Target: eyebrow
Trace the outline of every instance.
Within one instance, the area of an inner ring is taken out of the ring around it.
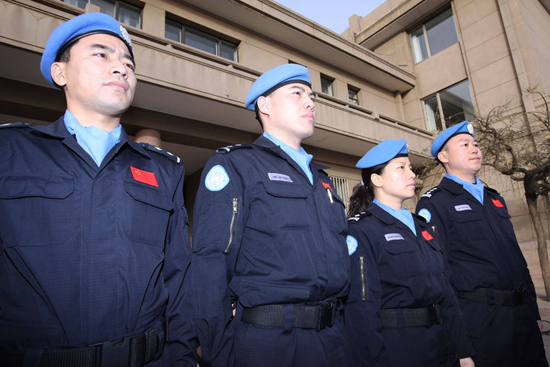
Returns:
[[[291,86],[290,90],[294,89],[297,89],[304,93],[306,92],[305,88],[302,87],[297,85]],[[312,93],[308,93],[310,94],[308,95],[314,99],[316,98],[316,94],[314,92],[310,92]]]
[[[111,54],[115,54],[115,50],[111,47],[103,44],[93,44],[88,47],[91,49],[98,48],[106,51]],[[134,65],[135,67],[135,62],[133,57],[129,54],[127,52],[123,52],[123,57],[129,59]]]

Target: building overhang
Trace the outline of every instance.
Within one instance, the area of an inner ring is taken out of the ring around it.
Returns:
[[[381,57],[363,47],[277,3],[269,0],[240,0],[218,1],[188,0],[177,0],[180,2],[214,15],[266,38],[268,42],[277,42],[315,59],[322,61],[332,68],[336,68],[363,79],[373,84],[393,92],[398,91],[402,93],[409,91],[415,86],[415,76],[407,71],[385,60]]]
[[[367,49],[372,50],[402,32],[408,30],[428,15],[437,11],[443,6],[451,2],[449,0],[406,0],[380,18],[374,21],[355,35],[356,42]]]

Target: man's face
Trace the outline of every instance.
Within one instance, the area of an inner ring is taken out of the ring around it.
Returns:
[[[453,137],[448,141],[443,149],[438,155],[439,160],[444,164],[448,173],[464,179],[463,177],[475,176],[481,168],[482,158],[482,154],[477,142],[470,134],[460,134]]]
[[[266,131],[279,139],[292,146],[291,142],[298,142],[298,145],[303,140],[313,135],[316,115],[315,104],[315,96],[310,87],[300,83],[294,83],[285,85],[273,92],[270,96],[266,97],[270,106],[269,111],[270,121],[266,127]]]
[[[109,116],[119,116],[126,111],[132,102],[137,82],[134,70],[134,63],[125,44],[119,38],[106,34],[95,34],[83,38],[75,43],[70,50],[70,58],[68,62],[58,62],[63,75],[57,75],[52,67],[52,76],[58,85],[64,87],[67,100],[67,105],[70,110],[79,110]]]

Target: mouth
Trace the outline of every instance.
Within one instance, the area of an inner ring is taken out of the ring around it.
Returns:
[[[120,90],[125,92],[128,91],[129,87],[129,85],[128,84],[121,81],[113,81],[111,82],[105,84],[105,85],[112,88]]]

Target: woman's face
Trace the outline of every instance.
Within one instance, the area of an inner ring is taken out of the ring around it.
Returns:
[[[374,174],[371,176],[371,180],[375,188],[375,195],[376,199],[386,204],[385,201],[397,202],[401,202],[414,196],[415,192],[415,175],[413,171],[408,157],[398,157],[389,161],[381,174]]]

